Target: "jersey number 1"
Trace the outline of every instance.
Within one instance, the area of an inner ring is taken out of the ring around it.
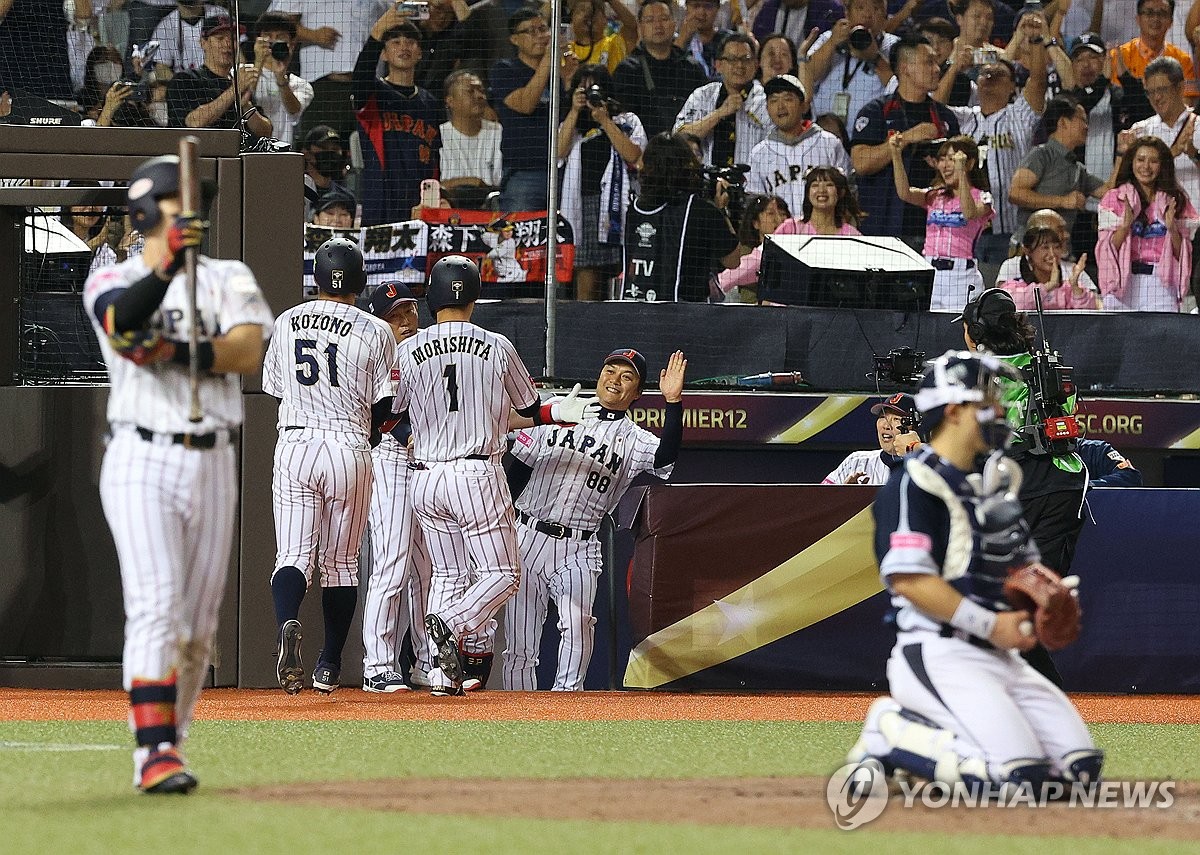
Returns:
[[[317,383],[320,377],[320,367],[318,359],[311,351],[315,351],[317,347],[317,341],[309,339],[296,339],[295,344],[296,376],[299,383],[306,386],[311,386]],[[328,380],[330,386],[339,387],[336,361],[337,343],[331,343],[323,350],[326,356]]]
[[[455,412],[459,410],[457,374],[457,367],[455,363],[450,363],[445,366],[443,375],[446,380],[446,385],[448,397],[448,412]]]

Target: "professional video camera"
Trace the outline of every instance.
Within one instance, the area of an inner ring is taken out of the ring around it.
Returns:
[[[704,194],[715,203],[718,187],[718,181],[723,179],[727,185],[728,204],[726,210],[730,220],[735,228],[739,227],[745,210],[746,194],[745,187],[747,173],[751,170],[748,164],[734,164],[726,167],[706,166],[702,168],[704,183]]]
[[[906,346],[890,350],[885,356],[874,356],[875,371],[871,377],[878,383],[885,381],[904,387],[915,387],[922,379],[926,353]]]
[[[1040,288],[1034,288],[1035,305],[1042,336],[1041,347],[1034,350],[1027,365],[1022,368],[1022,376],[1029,390],[1029,405],[1026,411],[1025,424],[1018,432],[1036,454],[1065,455],[1075,450],[1080,432],[1078,421],[1071,411],[1076,390],[1073,380],[1073,368],[1062,363],[1060,354],[1050,348],[1046,335]]]

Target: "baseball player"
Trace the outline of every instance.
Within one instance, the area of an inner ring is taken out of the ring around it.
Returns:
[[[592,610],[602,566],[601,546],[596,537],[604,516],[613,510],[634,478],[647,470],[660,478],[668,478],[677,459],[683,426],[681,398],[687,359],[675,351],[658,377],[666,408],[661,440],[628,419],[628,409],[641,393],[647,370],[646,359],[635,349],[619,349],[606,356],[595,391],[601,408],[597,421],[571,426],[532,426],[516,433],[509,476],[516,512],[521,564],[521,585],[505,609],[504,689],[530,691],[537,689],[535,669],[549,600],[553,598],[559,617],[560,641],[554,691],[581,691],[592,654],[595,619]]]
[[[318,249],[314,261],[314,274],[319,297],[281,313],[263,367],[263,391],[280,400],[272,489],[277,552],[271,587],[278,626],[277,671],[280,686],[290,695],[303,689],[304,673],[300,652],[302,628],[297,615],[315,569],[320,569],[325,640],[313,671],[312,684],[316,692],[329,694],[339,687],[342,653],[356,607],[358,554],[366,524],[372,481],[371,435],[391,419],[397,342],[388,323],[354,305],[366,282],[362,253],[354,243],[341,237],[328,240]]]
[[[881,485],[886,483],[892,472],[900,463],[905,455],[921,447],[921,439],[916,430],[920,420],[913,397],[905,393],[897,393],[871,407],[871,413],[877,417],[876,424],[879,450],[859,451],[853,452],[836,468],[823,479],[822,484],[854,484]]]
[[[370,530],[371,570],[363,611],[364,673],[363,690],[376,694],[410,690],[399,666],[401,642],[406,630],[410,633],[416,659],[409,680],[427,680],[432,665],[424,623],[430,575],[428,552],[413,514],[411,497],[413,472],[408,466],[410,429],[406,420],[383,437],[372,453],[373,482],[368,517]],[[368,302],[368,311],[387,322],[398,345],[418,331],[417,303],[409,288],[397,282],[384,282],[374,290]]]
[[[416,470],[412,490],[414,511],[431,555],[432,577],[426,625],[437,664],[430,676],[432,695],[461,695],[464,676],[460,641],[481,631],[518,586],[519,572],[514,516],[509,491],[500,465],[510,408],[538,423],[594,420],[599,405],[578,398],[578,384],[564,400],[541,405],[531,379],[510,340],[469,322],[480,291],[479,271],[468,258],[451,254],[439,260],[431,270],[426,298],[437,323],[399,344],[399,377],[394,412],[408,411],[414,438],[410,466]],[[476,581],[472,582],[470,564],[475,564]]]
[[[207,670],[228,568],[237,499],[236,433],[244,417],[240,375],[257,372],[273,317],[249,269],[239,261],[198,257],[196,268],[196,318],[192,317],[185,278],[178,275],[187,249],[200,247],[207,225],[194,213],[181,213],[179,158],[167,155],[146,161],[131,176],[127,197],[132,224],[146,239],[143,254],[92,273],[85,286],[84,303],[98,337],[112,383],[106,411],[111,431],[100,475],[100,495],[119,558],[126,621],[122,682],[130,697],[130,725],[135,737],[134,784],[146,793],[186,793],[198,784],[180,753]],[[201,422],[190,422],[190,324],[198,324]]]
[[[1043,784],[1098,781],[1104,760],[1079,715],[1063,693],[1016,654],[1034,646],[1027,611],[1012,610],[1002,589],[1011,569],[1036,563],[1040,558],[1021,514],[1019,499],[1020,468],[996,448],[1008,435],[1000,405],[1000,378],[1017,379],[1017,370],[990,354],[951,351],[933,361],[917,392],[916,403],[931,434],[929,446],[906,459],[875,498],[875,546],[881,574],[892,598],[891,617],[898,637],[886,670],[891,696],[876,700],[869,711],[862,736],[848,757],[861,766],[854,774],[902,771],[942,784],[1030,784],[1039,794]],[[979,473],[976,459],[990,455]]]

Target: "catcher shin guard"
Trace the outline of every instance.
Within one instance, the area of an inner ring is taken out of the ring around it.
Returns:
[[[1064,779],[1070,782],[1077,782],[1087,785],[1093,784],[1101,780],[1101,775],[1104,759],[1104,751],[1096,749],[1086,749],[1070,752],[1062,757],[1059,762]]]
[[[134,679],[130,690],[131,718],[137,744],[144,746],[155,746],[165,743],[173,744],[177,742],[176,713],[177,690],[175,673],[173,669],[165,680],[157,681]]]
[[[989,780],[986,762],[980,758],[964,757],[955,749],[956,737],[953,732],[934,727],[894,711],[886,711],[879,717],[879,728],[889,747],[889,752],[880,759],[885,767],[903,770],[924,779],[950,785],[961,782],[971,786],[979,785]]]

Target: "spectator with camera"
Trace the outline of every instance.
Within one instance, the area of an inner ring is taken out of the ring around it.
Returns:
[[[1136,9],[1138,36],[1111,50],[1110,78],[1112,83],[1122,87],[1122,127],[1127,128],[1136,122],[1154,115],[1154,108],[1148,98],[1144,79],[1149,63],[1160,57],[1171,57],[1179,62],[1184,72],[1184,98],[1193,105],[1200,94],[1192,58],[1187,50],[1166,41],[1166,36],[1171,27],[1175,11],[1175,0],[1137,0]]]
[[[445,102],[449,119],[440,126],[442,147],[440,155],[440,186],[452,198],[455,208],[483,208],[488,195],[499,187],[502,178],[501,127],[499,123],[486,118],[487,102],[484,86],[479,77],[471,71],[457,70],[445,79]]]
[[[665,0],[645,0],[638,9],[637,21],[640,38],[638,45],[617,67],[613,75],[613,94],[615,99],[640,118],[648,136],[673,130],[676,117],[692,92],[706,83],[706,74],[693,58],[673,42],[675,24],[670,3]]]
[[[238,128],[244,120],[247,132],[260,137],[271,137],[273,129],[272,121],[258,109],[252,98],[261,72],[251,64],[236,65],[233,30],[230,18],[223,14],[205,17],[201,27],[201,44],[204,54],[204,65],[194,70],[182,71],[174,76],[168,85],[167,98],[169,120],[172,127],[201,128]]]
[[[925,209],[902,202],[895,192],[891,136],[898,136],[902,152],[902,162],[911,184],[920,187],[931,187],[936,173],[929,161],[935,154],[941,141],[960,132],[957,118],[949,108],[929,97],[939,81],[939,71],[932,48],[921,36],[907,36],[892,47],[891,64],[896,70],[897,88],[895,93],[872,100],[861,110],[853,126],[851,160],[855,170],[860,201],[867,215],[862,227],[865,234],[899,236],[915,247],[921,247],[925,230]]]
[[[829,31],[820,35],[809,52],[809,75],[814,87],[811,106],[814,115],[833,112],[850,127],[866,104],[890,91],[894,72],[888,58],[899,38],[884,31],[887,15],[885,0],[847,0],[845,17],[837,21]]]
[[[935,95],[936,99],[951,106],[966,106],[975,103],[974,83],[981,66],[994,63],[1001,57],[1001,49],[992,44],[992,32],[995,20],[995,5],[993,0],[958,0],[950,4],[959,32],[953,43],[948,60],[942,63],[943,76]]]
[[[494,49],[495,36],[490,30],[494,27],[503,27],[504,20],[499,9],[494,4],[481,4],[472,8],[465,0],[428,0],[428,17],[423,20],[416,15],[412,19],[422,33],[422,59],[417,71],[417,84],[441,100],[447,93],[446,81],[455,70],[469,70],[482,77],[494,59],[502,55]]]
[[[296,25],[290,17],[279,13],[266,12],[256,21],[252,37],[253,62],[260,74],[254,95],[255,101],[272,122],[276,139],[283,143],[292,145],[296,125],[313,98],[313,89],[310,83],[299,76],[289,72],[296,41]]]
[[[723,182],[718,182],[715,202],[703,197],[701,165],[688,142],[680,135],[657,134],[648,141],[639,169],[640,193],[630,206],[625,220],[624,265],[621,299],[644,301],[681,301],[704,302],[721,294],[712,277],[717,270],[735,266],[745,252],[727,216],[721,210],[729,203]]]
[[[221,6],[199,0],[177,0],[176,7],[161,19],[151,35],[151,40],[160,44],[156,56],[157,62],[174,72],[199,69],[204,63],[204,54],[200,42],[204,17],[228,15],[228,11]]]
[[[578,68],[578,60],[569,50],[560,58],[550,53],[551,31],[541,13],[527,6],[512,14],[508,22],[510,41],[516,49],[516,57],[497,61],[491,69],[489,97],[502,125],[502,151],[504,167],[500,200],[501,208],[507,211],[545,210],[547,203],[547,137],[550,119],[548,86],[551,62],[560,62],[562,79],[568,82]]]
[[[774,129],[766,108],[766,96],[761,83],[755,77],[757,66],[757,51],[750,36],[735,32],[726,38],[716,59],[717,68],[724,79],[703,85],[691,93],[675,120],[674,132],[693,134],[703,142],[706,163],[717,168],[748,163],[752,149]]]
[[[420,201],[420,181],[437,176],[442,106],[432,94],[416,85],[416,69],[422,58],[422,33],[406,15],[394,7],[386,10],[373,27],[355,65],[353,89],[358,127],[363,150],[363,167],[361,179],[362,224],[369,226],[408,218],[410,210]],[[375,72],[382,55],[387,74],[381,78]]]
[[[749,192],[780,195],[791,209],[799,211],[805,198],[805,176],[810,168],[816,166],[834,166],[849,174],[851,167],[849,156],[838,138],[805,118],[807,98],[803,85],[795,76],[781,75],[767,81],[764,87],[768,114],[774,128],[764,140],[754,147],[748,161],[751,167],[746,184]]]
[[[570,82],[571,104],[558,129],[558,158],[563,167],[560,206],[573,231],[575,243],[575,261],[574,274],[576,299],[588,301],[608,297],[600,291],[607,279],[619,271],[625,218],[630,196],[630,179],[648,139],[638,117],[607,97],[612,80],[604,65],[581,65]]]
[[[1009,200],[1018,207],[1017,225],[1012,242],[1019,242],[1030,212],[1040,208],[1049,208],[1058,212],[1064,219],[1069,233],[1073,228],[1078,214],[1086,208],[1089,198],[1099,199],[1114,183],[1116,163],[1107,181],[1089,173],[1076,157],[1075,150],[1086,143],[1088,138],[1088,116],[1083,106],[1070,96],[1060,95],[1049,100],[1043,113],[1040,128],[1049,135],[1047,142],[1032,149],[1015,172],[1009,190]],[[1092,246],[1076,245],[1076,255],[1092,250]]]
[[[725,39],[733,32],[718,27],[717,22],[720,5],[719,0],[684,0],[684,16],[675,39],[674,44],[686,52],[700,67],[709,81],[718,80],[724,73],[717,63],[717,58]]]

